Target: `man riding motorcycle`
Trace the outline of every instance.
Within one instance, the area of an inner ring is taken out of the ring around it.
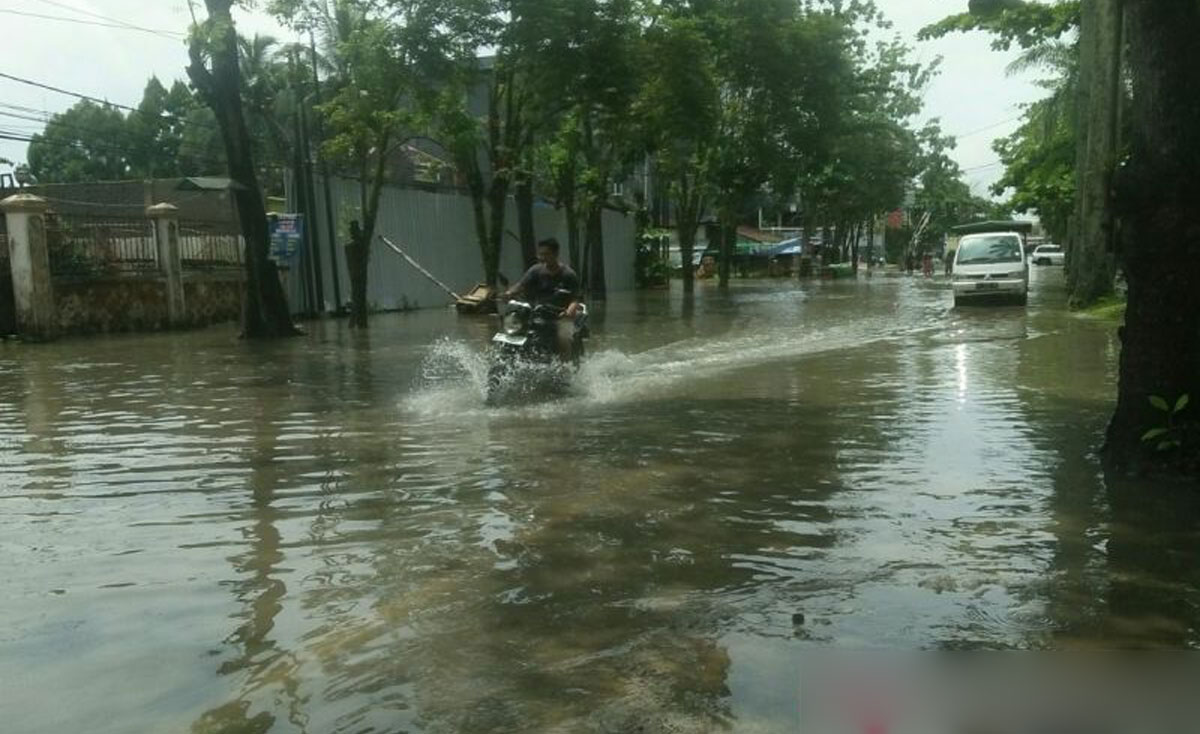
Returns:
[[[502,294],[503,299],[510,300],[519,294],[534,304],[553,302],[557,298],[565,298],[567,303],[557,326],[555,339],[559,358],[565,362],[570,362],[573,357],[574,322],[581,309],[580,290],[580,281],[574,270],[560,261],[560,244],[555,238],[547,238],[538,243],[537,252],[539,263],[528,270],[519,281]]]

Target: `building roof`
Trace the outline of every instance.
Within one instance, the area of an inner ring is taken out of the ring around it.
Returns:
[[[233,191],[246,189],[243,185],[229,178],[219,177],[190,177],[183,179],[177,187],[179,190],[194,191]]]
[[[781,241],[781,237],[772,233],[763,231],[751,226],[739,226],[737,232],[739,239],[765,244],[774,244]]]

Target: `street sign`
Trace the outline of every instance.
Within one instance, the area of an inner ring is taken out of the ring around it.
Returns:
[[[299,214],[274,214],[269,217],[271,248],[271,257],[279,261],[291,260],[298,255],[303,245],[304,226],[303,215]]]

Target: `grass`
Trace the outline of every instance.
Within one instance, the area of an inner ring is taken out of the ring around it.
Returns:
[[[1081,309],[1077,312],[1082,316],[1107,321],[1119,322],[1124,320],[1126,305],[1125,299],[1117,296],[1110,296],[1089,307]]]

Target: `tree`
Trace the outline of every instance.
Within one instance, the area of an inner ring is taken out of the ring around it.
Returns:
[[[1073,215],[1076,197],[1075,161],[1078,136],[1076,130],[1078,87],[1078,50],[1074,45],[1054,40],[1028,49],[1009,69],[1012,74],[1032,68],[1044,68],[1052,73],[1051,79],[1038,83],[1050,91],[1049,97],[1027,105],[1021,127],[1011,136],[996,141],[993,146],[1005,166],[1005,173],[992,190],[999,196],[1011,191],[1010,205],[1013,210],[1026,213],[1036,212],[1050,236],[1059,242],[1067,241],[1070,222]]]
[[[82,100],[63,113],[54,115],[47,124],[43,133],[33,135],[27,155],[31,171],[41,183],[51,183],[123,180],[128,177],[131,166],[131,152],[125,117],[117,108]]]
[[[548,43],[526,45],[532,71],[526,78],[534,91],[528,126],[543,141],[535,155],[546,163],[553,190],[568,219],[568,246],[574,266],[579,267],[591,299],[605,298],[603,211],[609,203],[611,187],[644,151],[632,107],[639,92],[645,66],[641,43],[640,14],[631,0],[593,1],[563,3],[557,17],[540,17],[539,25],[550,19],[553,28],[530,28]],[[583,245],[581,249],[579,224],[583,225]]]
[[[846,34],[843,55],[853,61],[844,68],[834,89],[827,93],[830,106],[816,163],[805,171],[800,184],[808,222],[824,224],[826,257],[836,262],[849,258],[855,266],[858,261],[857,244],[863,231],[870,234],[879,215],[900,206],[919,172],[943,166],[948,160],[928,150],[922,162],[922,144],[910,123],[921,107],[921,92],[936,71],[936,65],[924,66],[910,60],[911,50],[896,38],[869,45],[862,35]],[[843,23],[881,23],[872,5],[857,9],[860,16],[845,17],[836,11],[832,15]],[[924,147],[933,148],[944,143],[935,127],[925,131]]]
[[[799,179],[797,172],[813,170],[828,150],[828,140],[821,132],[836,123],[839,86],[853,71],[847,46],[854,35],[851,30],[852,18],[835,13],[805,12],[796,4],[785,0],[741,0],[718,5],[710,25],[717,31],[713,43],[716,50],[720,85],[718,128],[719,145],[713,147],[712,184],[715,194],[715,207],[721,229],[719,277],[722,287],[728,287],[739,222],[749,214],[764,188],[769,187],[774,194],[786,196],[794,191]]]
[[[693,255],[700,222],[712,204],[715,193],[712,184],[713,149],[718,145],[718,124],[720,116],[720,93],[715,50],[699,19],[685,14],[668,14],[657,20],[647,33],[648,55],[657,61],[649,73],[635,105],[660,177],[667,182],[675,210],[675,222],[682,260],[684,292],[689,295],[694,291]]]
[[[212,110],[201,102],[192,98],[187,104],[176,107],[180,111],[173,113],[176,119],[183,120],[179,134],[180,144],[176,157],[178,174],[186,176],[205,175],[214,175],[228,170],[228,165],[225,159],[225,149],[217,119]]]
[[[242,329],[244,337],[258,339],[298,335],[299,331],[293,322],[275,263],[270,258],[269,233],[262,191],[259,186],[252,145],[243,107],[238,38],[231,14],[232,0],[205,0],[207,17],[193,26],[189,40],[189,76],[199,95],[214,112],[222,136],[230,177],[236,184],[234,195],[245,244],[246,284]]]
[[[913,221],[923,221],[928,214],[927,223],[920,240],[914,243],[919,255],[939,251],[945,239],[955,226],[977,220],[1007,218],[1007,206],[973,195],[958,164],[948,154],[957,146],[954,138],[943,135],[936,120],[917,134],[920,150],[917,161],[918,173],[911,212]]]
[[[1200,173],[1194,164],[1200,159],[1200,73],[1200,47],[1195,42],[1195,28],[1200,27],[1200,4],[1194,0],[1129,0],[1127,5],[1129,36],[1129,66],[1133,92],[1130,156],[1118,179],[1116,205],[1122,223],[1119,256],[1128,284],[1128,305],[1122,338],[1118,402],[1108,433],[1105,454],[1111,465],[1119,469],[1149,468],[1200,476],[1200,421],[1195,404],[1200,398],[1200,287],[1200,229],[1195,226],[1195,202],[1200,199]]]
[[[388,164],[406,135],[414,127],[420,113],[418,101],[422,96],[420,61],[435,42],[437,18],[422,11],[430,6],[394,4],[400,12],[390,21],[374,11],[376,3],[353,0],[337,0],[333,4],[303,0],[277,0],[270,6],[275,15],[299,28],[306,28],[319,34],[331,69],[325,101],[318,109],[325,122],[327,137],[321,154],[354,174],[359,186],[357,214],[346,251],[351,288],[350,325],[365,329],[368,325],[368,277],[371,246],[376,230],[383,189],[389,175]]]
[[[177,155],[182,144],[177,123],[168,117],[167,110],[170,94],[157,77],[151,77],[145,88],[142,100],[135,112],[130,114],[127,120],[128,136],[130,148],[130,174],[142,178],[168,177],[179,174]]]
[[[499,281],[499,268],[506,230],[507,202],[523,166],[529,166],[530,116],[534,98],[529,78],[536,67],[531,63],[540,35],[529,31],[554,12],[555,4],[528,0],[412,0],[415,9],[431,18],[436,16],[440,53],[445,62],[439,70],[437,94],[431,94],[430,119],[433,132],[449,150],[472,198],[473,217],[486,282],[493,286]],[[479,58],[480,49],[491,49],[492,55]]]
[[[299,141],[295,141],[287,134],[285,123],[295,108],[295,100],[287,97],[285,91],[295,83],[283,58],[284,54],[275,38],[257,34],[251,38],[239,36],[239,62],[242,79],[242,97],[254,155],[260,179],[269,190],[278,186],[279,174],[285,169],[299,147]]]
[[[34,136],[28,157],[40,181],[58,183],[190,176],[216,172],[224,169],[224,153],[215,117],[196,98],[183,82],[175,81],[169,90],[155,77],[150,77],[138,108],[124,113],[115,107],[82,101],[66,111],[52,116],[42,134]]]
[[[1021,131],[996,145],[1007,172],[1002,183],[1014,187],[1014,205],[1024,211],[1036,206],[1053,231],[1066,232],[1068,289],[1073,305],[1088,306],[1111,292],[1114,273],[1115,224],[1112,207],[1112,182],[1121,149],[1120,120],[1124,98],[1121,64],[1123,46],[1121,0],[1066,0],[1050,5],[1020,0],[972,3],[971,13],[952,16],[922,31],[922,38],[934,37],[957,31],[980,29],[995,33],[994,48],[1006,51],[1015,45],[1027,50],[1018,70],[1034,67],[1052,70],[1056,76],[1047,85],[1051,96],[1029,107]],[[1078,29],[1078,41],[1068,43],[1060,39]],[[1073,142],[1069,174],[1064,169],[1064,161]]]

